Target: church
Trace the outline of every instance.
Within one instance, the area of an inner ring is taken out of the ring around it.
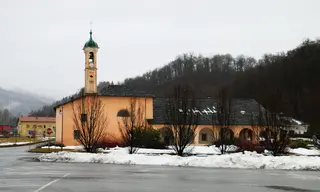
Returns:
[[[165,128],[165,114],[166,98],[158,98],[154,95],[143,92],[137,90],[133,90],[123,85],[110,85],[98,91],[97,86],[98,54],[99,46],[93,39],[92,34],[91,30],[89,39],[84,45],[83,49],[85,57],[84,64],[85,73],[84,95],[97,95],[106,108],[105,112],[108,119],[107,131],[115,138],[121,140],[121,134],[119,128],[119,114],[130,107],[130,103],[134,98],[139,104],[143,110],[143,118],[146,122],[146,124],[160,130]],[[253,99],[233,99],[231,108],[234,114],[234,120],[230,125],[228,129],[232,137],[244,137],[249,140],[254,140],[255,135],[253,133],[255,125],[252,122],[252,115],[258,115],[260,104]],[[214,140],[215,125],[212,125],[212,116],[216,113],[215,109],[217,102],[209,98],[198,98],[197,103],[199,104],[198,109],[191,109],[193,113],[196,113],[200,116],[196,132],[196,136],[193,142],[194,145],[205,145],[212,144]],[[77,98],[61,103],[55,106],[56,116],[56,143],[62,143],[67,146],[72,146],[79,145],[76,139],[76,131],[74,127],[73,114],[73,103],[81,98]]]

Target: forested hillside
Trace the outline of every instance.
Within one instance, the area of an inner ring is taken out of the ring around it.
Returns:
[[[320,121],[318,109],[320,109],[320,41],[308,41],[304,42],[296,48],[286,53],[269,54],[265,55],[259,60],[242,55],[235,57],[229,54],[223,55],[215,55],[211,57],[204,57],[199,55],[187,54],[179,56],[173,61],[162,67],[146,73],[141,76],[125,79],[123,83],[133,89],[145,90],[158,96],[165,96],[174,84],[188,84],[192,85],[198,97],[214,97],[221,87],[227,87],[232,93],[232,97],[243,98],[253,98],[269,108],[276,108],[287,115],[297,118],[311,124],[313,130],[320,130]],[[33,112],[32,114],[43,115],[41,114],[53,115],[52,106],[47,106],[42,110]],[[98,85],[101,88],[108,85],[108,82],[102,82]]]
[[[17,117],[16,117],[10,113],[11,112],[7,109],[0,109],[0,125],[7,125],[16,126],[18,120]]]

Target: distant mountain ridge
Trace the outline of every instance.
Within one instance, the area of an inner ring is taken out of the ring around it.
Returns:
[[[7,90],[3,88],[0,87],[0,109],[8,109],[11,113],[12,114],[16,116],[21,114],[26,115],[31,111],[40,108],[44,105],[51,104],[54,100],[47,98],[30,93],[22,91],[22,90],[17,91],[13,90]]]

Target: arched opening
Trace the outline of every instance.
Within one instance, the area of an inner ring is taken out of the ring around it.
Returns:
[[[173,138],[173,133],[171,129],[167,127],[163,127],[165,128],[161,128],[160,131],[161,140],[163,141],[165,145],[169,145],[172,144]]]
[[[229,128],[222,128],[221,131],[220,135],[223,139],[225,141],[232,141],[234,139],[234,135],[233,131]]]
[[[253,139],[253,132],[252,130],[248,128],[245,128],[241,130],[239,134],[240,141],[241,140],[248,141],[252,141]]]
[[[199,131],[199,136],[198,134],[199,139],[198,140],[199,144],[212,144],[214,140],[214,135],[212,129],[208,128],[204,128]]]
[[[271,137],[271,133],[270,129],[265,129],[261,131],[260,132],[259,137],[260,135],[260,140],[264,141],[265,140],[270,138]]]

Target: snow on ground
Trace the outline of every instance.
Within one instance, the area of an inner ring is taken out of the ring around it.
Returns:
[[[288,152],[293,154],[307,156],[320,156],[320,150],[314,149],[298,148],[294,148],[296,149],[289,149]]]
[[[194,155],[200,154],[213,155],[219,154],[221,153],[220,148],[217,147],[213,145],[214,146],[188,146],[186,149],[187,152]],[[171,145],[169,148],[170,149],[157,149],[143,148],[139,148],[137,152],[135,153],[140,154],[171,154],[175,153]],[[225,146],[225,151],[229,152],[233,152],[237,150],[237,146],[231,145],[227,146]],[[127,149],[125,148],[121,148],[117,147],[109,149],[101,151],[107,153],[114,151],[115,150],[123,150],[127,151]]]
[[[42,141],[46,141],[50,139],[51,140],[55,139],[55,137],[41,137],[40,140]]]
[[[11,142],[3,142],[5,143],[0,143],[0,146],[11,146],[16,144],[17,145],[22,145],[30,143],[31,142],[15,142],[17,143]]]
[[[296,124],[301,125],[302,123],[302,122],[292,118],[292,119]]]
[[[314,141],[310,138],[296,137],[297,138],[292,137],[294,138],[290,138],[290,140],[297,140],[310,141]]]
[[[69,149],[80,150],[84,149],[83,146],[66,146],[62,148],[65,149]],[[50,149],[61,149],[61,147],[57,146],[51,146],[50,145]],[[44,146],[40,148],[44,148],[48,149],[49,147],[49,146]]]
[[[89,163],[124,164],[141,165],[155,165],[178,166],[203,167],[224,168],[240,168],[263,169],[275,169],[310,170],[320,170],[320,157],[294,156],[281,156],[279,157],[267,156],[253,152],[236,153],[220,155],[198,156],[181,157],[174,155],[163,154],[159,155],[135,154],[130,155],[125,148],[111,149],[108,154],[99,153],[97,154],[70,152],[62,152],[46,154],[39,156],[38,159],[43,162],[71,162],[78,163],[82,162]]]
[[[213,145],[214,146],[188,146],[185,150],[191,152],[189,153],[194,155],[197,154],[205,154],[207,155],[220,154],[220,148],[218,148]],[[139,148],[137,152],[137,154],[171,154],[175,153],[171,146],[169,149],[157,149],[143,148]],[[103,149],[99,151],[106,153],[107,153],[111,152],[115,150],[122,150],[127,151],[127,149],[125,148],[116,147],[114,148],[103,150]],[[62,148],[65,149],[83,150],[84,149],[83,146],[66,146]],[[237,150],[237,147],[233,145],[228,145],[230,146],[226,146],[225,149],[228,152],[233,152]],[[50,146],[50,149],[61,149],[61,147],[57,146]],[[48,148],[48,146],[44,146],[40,148]]]

